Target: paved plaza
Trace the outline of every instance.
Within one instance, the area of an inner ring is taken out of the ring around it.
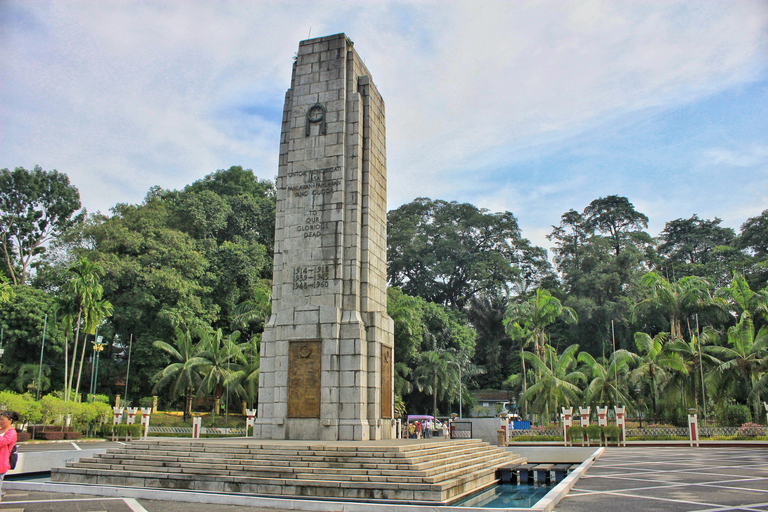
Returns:
[[[559,504],[555,508],[555,512],[588,511],[615,511],[628,512],[651,511],[738,511],[768,512],[768,446],[683,448],[677,447],[649,447],[608,448]],[[31,512],[213,512],[277,511],[271,509],[208,503],[194,503],[152,500],[141,498],[108,498],[97,496],[18,490],[4,487],[5,493],[0,511]]]
[[[684,448],[629,447],[607,449],[603,455],[574,486],[570,492],[554,509],[558,512],[619,510],[623,512],[656,511],[768,511],[768,448],[758,447]]]

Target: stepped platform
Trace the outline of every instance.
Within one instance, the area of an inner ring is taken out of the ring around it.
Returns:
[[[423,504],[448,504],[465,495],[496,482],[496,469],[507,464],[525,464],[526,459],[478,440],[469,439],[455,440],[432,439],[424,440],[344,441],[336,442],[314,441],[266,441],[249,438],[192,440],[188,439],[159,438],[131,442],[126,446],[71,463],[62,468],[53,468],[51,478],[55,482],[79,483],[290,497],[304,497]]]

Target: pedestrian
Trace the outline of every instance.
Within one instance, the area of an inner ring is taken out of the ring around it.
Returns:
[[[18,421],[19,417],[17,413],[13,411],[4,411],[0,413],[0,501],[2,500],[2,496],[1,492],[2,484],[5,475],[10,469],[10,465],[9,458],[11,451],[15,445],[17,440],[17,435],[16,431],[13,427],[13,422]]]
[[[425,439],[430,439],[431,437],[432,422],[429,418],[424,424],[424,435]]]

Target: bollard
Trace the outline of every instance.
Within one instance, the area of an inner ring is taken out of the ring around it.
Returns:
[[[201,430],[201,426],[202,418],[200,417],[194,417],[193,419],[192,438],[197,440],[200,436]]]
[[[568,446],[568,437],[567,433],[569,428],[571,427],[573,422],[572,419],[573,407],[568,408],[562,407],[563,430],[564,432],[564,446]]]

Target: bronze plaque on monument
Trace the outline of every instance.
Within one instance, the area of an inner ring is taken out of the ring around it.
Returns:
[[[305,340],[303,341],[291,341],[289,349],[288,402],[288,418],[320,418],[321,382],[321,340]]]
[[[392,350],[390,347],[382,346],[382,360],[381,383],[381,418],[392,419],[392,364],[391,360],[392,354]]]

